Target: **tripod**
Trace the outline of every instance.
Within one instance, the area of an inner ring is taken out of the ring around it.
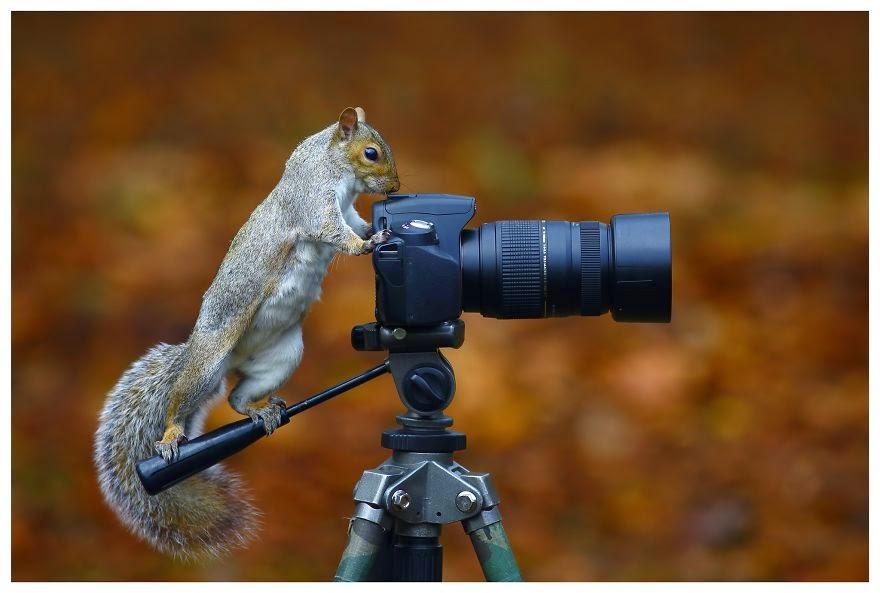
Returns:
[[[466,435],[448,429],[453,420],[442,412],[451,403],[455,388],[454,374],[450,363],[437,349],[442,346],[459,347],[463,340],[463,323],[458,320],[432,328],[406,331],[402,327],[391,330],[372,324],[357,326],[352,333],[353,345],[360,350],[389,349],[388,363],[400,398],[409,411],[396,417],[400,428],[383,432],[381,445],[392,452],[391,457],[377,467],[364,472],[354,489],[355,512],[349,527],[348,542],[335,576],[335,581],[442,581],[442,546],[439,542],[442,525],[459,521],[470,538],[487,581],[518,581],[522,579],[501,521],[497,496],[489,474],[471,472],[453,460],[453,453],[466,447]]]
[[[334,578],[338,581],[439,581],[442,577],[442,549],[439,538],[442,525],[459,521],[470,537],[487,581],[522,581],[498,512],[498,499],[488,474],[470,472],[453,460],[453,453],[466,448],[465,434],[448,430],[453,421],[442,412],[451,403],[455,389],[454,373],[448,360],[438,351],[442,347],[459,347],[464,341],[464,323],[458,319],[427,328],[389,328],[373,323],[356,326],[352,332],[352,343],[356,350],[388,350],[386,362],[282,410],[281,426],[289,423],[291,417],[390,371],[399,396],[408,411],[396,418],[400,428],[383,432],[381,446],[391,450],[393,455],[377,468],[365,471],[354,489],[355,514],[350,523],[348,543]],[[177,458],[169,463],[158,455],[138,462],[135,469],[148,494],[156,494],[244,449],[266,435],[263,422],[246,419],[220,427],[180,445]]]

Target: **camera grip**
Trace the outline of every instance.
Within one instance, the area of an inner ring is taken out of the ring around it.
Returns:
[[[256,422],[248,418],[224,426],[179,445],[177,458],[168,463],[159,455],[137,462],[136,469],[138,476],[146,491],[151,495],[157,494],[198,472],[202,471],[240,451],[266,435],[262,418]],[[283,409],[280,426],[289,423],[290,415]]]

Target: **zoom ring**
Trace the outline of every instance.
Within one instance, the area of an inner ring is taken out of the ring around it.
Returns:
[[[500,291],[500,318],[537,318],[544,317],[545,310],[544,279],[544,264],[541,222],[533,220],[517,220],[498,222],[501,240]]]
[[[581,272],[581,310],[580,315],[599,315],[603,312],[602,307],[600,237],[600,227],[598,222],[585,222],[580,222]]]

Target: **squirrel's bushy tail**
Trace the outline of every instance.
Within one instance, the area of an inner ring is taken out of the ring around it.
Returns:
[[[155,496],[148,496],[136,475],[135,463],[155,454],[154,442],[162,438],[170,390],[181,366],[185,345],[159,344],[132,365],[109,394],[100,415],[94,445],[94,457],[101,489],[106,501],[131,531],[161,551],[183,559],[195,559],[217,555],[247,543],[253,536],[258,523],[258,512],[249,502],[238,477],[218,465],[200,473]],[[200,432],[204,413],[198,413],[187,419],[184,430],[191,438]]]

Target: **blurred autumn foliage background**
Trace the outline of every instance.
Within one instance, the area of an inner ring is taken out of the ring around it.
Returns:
[[[618,212],[670,210],[674,237],[674,312],[672,325],[617,324],[608,317],[498,322],[469,314],[466,346],[447,354],[457,369],[459,392],[449,411],[470,441],[459,461],[494,476],[512,543],[528,580],[813,579],[865,580],[867,576],[867,18],[865,14],[165,14],[15,13],[13,21],[13,579],[22,580],[138,579],[325,580],[331,576],[343,548],[352,487],[362,471],[383,461],[379,435],[401,408],[389,380],[382,379],[308,413],[230,462],[247,478],[266,517],[262,538],[248,550],[203,566],[175,564],[130,536],[102,504],[91,463],[91,438],[104,395],[130,363],[156,342],[186,339],[205,291],[236,230],[277,181],[285,158],[301,138],[331,122],[346,105],[361,105],[394,148],[406,191],[438,191],[478,196],[477,223],[502,218],[601,219]],[[349,348],[350,326],[371,319],[373,299],[369,259],[339,257],[326,280],[324,297],[305,320],[306,358],[281,395],[293,401],[373,365],[382,357]],[[453,524],[444,534],[448,580],[482,578],[466,536]],[[211,412],[209,427],[236,419],[224,403]]]

